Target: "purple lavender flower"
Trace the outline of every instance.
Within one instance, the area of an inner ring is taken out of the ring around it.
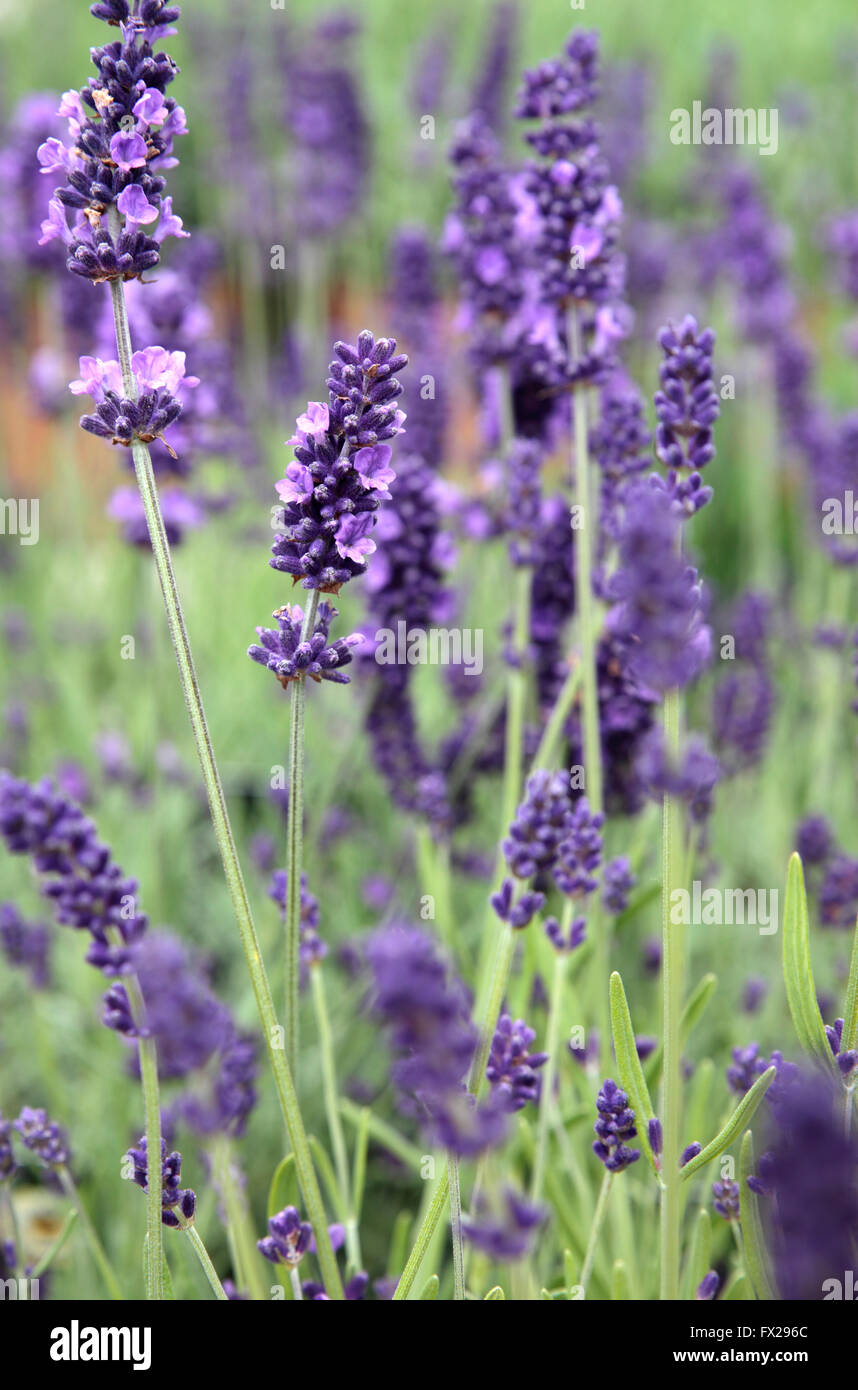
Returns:
[[[162,1137],[161,1144],[162,1196],[162,1224],[177,1230],[182,1224],[177,1212],[179,1212],[185,1223],[193,1223],[196,1204],[195,1193],[189,1189],[180,1189],[182,1156],[179,1152],[166,1153],[166,1142]],[[138,1147],[127,1150],[126,1157],[133,1166],[132,1179],[144,1192],[148,1191],[147,1141],[144,1135],[138,1142]]]
[[[846,1077],[850,1075],[858,1065],[858,1051],[851,1049],[844,1049],[842,1043],[842,1035],[844,1024],[844,1019],[836,1019],[834,1026],[826,1026],[825,1030],[828,1041],[841,1073]]]
[[[308,890],[306,874],[302,874],[300,887],[299,956],[300,984],[303,988],[307,983],[309,968],[323,959],[328,954],[328,948],[318,932],[320,913],[318,899]],[[285,922],[288,876],[284,869],[274,870],[267,894],[278,906]]]
[[[2,1112],[0,1112],[0,1183],[7,1181],[14,1175],[17,1167],[11,1140],[12,1136],[13,1122],[3,1118]]]
[[[48,1167],[65,1167],[69,1163],[70,1155],[67,1137],[58,1124],[49,1120],[45,1110],[24,1107],[12,1125],[19,1135],[26,1148],[32,1152]]]
[[[148,919],[137,909],[137,881],[126,877],[113,859],[109,848],[98,841],[95,826],[74,803],[56,794],[49,779],[32,785],[0,772],[0,834],[11,852],[29,854],[39,875],[43,893],[53,904],[57,922],[91,933],[92,941],[86,960],[111,977],[129,970],[131,949],[145,931]]]
[[[698,1301],[712,1301],[716,1298],[720,1285],[720,1278],[717,1271],[711,1270],[706,1274],[696,1290],[694,1298]]]
[[[686,803],[691,821],[702,822],[707,818],[711,810],[713,792],[721,774],[719,762],[706,748],[700,738],[690,738],[675,761],[667,752],[661,731],[655,727],[642,743],[637,760],[637,772],[649,795],[658,801],[668,794]]]
[[[534,1053],[529,1050],[536,1037],[536,1032],[520,1019],[514,1021],[505,1013],[500,1016],[492,1042],[485,1074],[498,1096],[502,1097],[505,1108],[511,1112],[520,1110],[530,1101],[538,1104],[540,1092],[540,1079],[538,1071],[548,1059],[548,1053]]]
[[[357,632],[328,644],[330,625],[339,612],[329,604],[321,603],[317,611],[312,635],[306,641],[301,641],[304,613],[300,606],[287,604],[273,613],[279,629],[256,628],[260,641],[248,647],[248,657],[273,672],[284,689],[293,681],[308,677],[319,683],[324,680],[347,684],[350,678],[340,669],[352,661],[352,649],[363,643],[363,636]]]
[[[572,952],[586,941],[586,918],[578,917],[573,919],[566,934],[557,918],[550,917],[545,920],[544,927],[545,933],[557,952]]]
[[[610,1079],[606,1079],[597,1098],[598,1119],[593,1127],[598,1138],[593,1144],[593,1151],[609,1172],[620,1172],[640,1158],[640,1150],[629,1148],[627,1142],[637,1136],[634,1111],[628,1106],[628,1096]]]
[[[739,1199],[740,1191],[738,1182],[730,1180],[717,1181],[712,1185],[713,1205],[716,1212],[728,1221],[739,1220]]]
[[[576,803],[570,817],[566,834],[558,846],[553,875],[559,889],[565,896],[575,899],[586,897],[596,891],[598,884],[596,873],[602,863],[602,827],[605,819],[603,813],[591,813],[587,799],[582,797]]]
[[[681,1152],[679,1166],[683,1167],[702,1151],[702,1145],[697,1141],[693,1141]]]
[[[619,916],[627,910],[630,893],[638,880],[631,870],[630,861],[626,856],[619,856],[606,863],[603,873],[603,888],[602,901],[606,911],[613,916]]]
[[[303,587],[335,593],[351,578],[366,571],[366,558],[377,548],[370,535],[380,501],[389,497],[388,484],[396,476],[389,467],[391,448],[384,442],[401,432],[404,416],[393,404],[403,390],[394,374],[408,363],[406,356],[397,353],[394,339],[377,339],[364,330],[354,346],[339,342],[335,344],[336,359],[330,365],[329,404],[312,403],[298,420],[296,435],[289,441],[296,457],[276,489],[283,503],[281,517],[285,530],[273,544],[271,566],[302,580]]]
[[[708,661],[711,650],[711,631],[703,622],[702,589],[695,570],[687,565],[678,552],[678,524],[666,493],[642,483],[629,495],[619,548],[619,568],[612,582],[611,595],[621,603],[617,628],[636,642],[629,667],[643,683],[662,691],[690,683]]]
[[[528,1202],[511,1188],[506,1188],[501,1198],[494,1202],[482,1193],[477,1198],[473,1219],[463,1222],[463,1231],[467,1239],[478,1249],[496,1261],[503,1262],[520,1259],[528,1253],[539,1229],[545,1222],[547,1214],[544,1208]]]
[[[654,398],[659,423],[656,434],[656,448],[659,456],[671,472],[687,469],[697,471],[711,461],[715,454],[711,428],[720,411],[712,380],[712,353],[716,336],[711,329],[699,330],[695,319],[688,314],[677,327],[670,325],[662,329],[658,339],[665,356],[660,367],[661,388]]]
[[[853,1237],[858,1225],[858,1150],[853,1136],[844,1134],[841,1108],[831,1088],[819,1076],[795,1078],[773,1110],[776,1128],[768,1153],[760,1161],[761,1179],[753,1190],[774,1196],[773,1204],[766,1203],[763,1211],[780,1297],[792,1300],[816,1300],[824,1296],[826,1281],[853,1267]]]
[[[47,926],[41,923],[27,923],[13,904],[0,902],[0,947],[10,965],[28,970],[33,989],[44,989],[49,983],[49,962],[50,936]]]
[[[369,130],[357,81],[356,66],[350,51],[356,25],[349,19],[348,23],[335,26],[322,22],[291,44],[287,52],[284,88],[287,96],[283,114],[293,142],[295,170],[295,193],[300,211],[297,222],[298,235],[309,241],[331,237],[353,216],[366,189],[369,166]]]
[[[310,1246],[313,1234],[311,1225],[301,1220],[298,1210],[291,1206],[285,1208],[270,1218],[268,1223],[269,1235],[256,1243],[257,1247],[266,1259],[276,1264],[284,1264],[291,1268],[297,1267]]]
[[[759,1053],[759,1046],[756,1042],[743,1047],[733,1047],[732,1052],[732,1063],[727,1069],[726,1076],[728,1087],[739,1095],[747,1093],[760,1075],[766,1070],[768,1064]]]
[[[462,1086],[478,1037],[468,1015],[463,987],[450,976],[431,939],[418,928],[396,925],[379,930],[370,938],[367,953],[374,978],[374,1012],[390,1025],[392,1045],[401,1056],[392,1069],[392,1077],[408,1108],[415,1109],[439,1143],[464,1156],[478,1153],[502,1138],[505,1116],[494,1100],[478,1105]]]
[[[122,28],[122,39],[90,52],[97,74],[83,90],[65,92],[58,113],[67,119],[69,145],[52,138],[39,147],[38,158],[44,174],[63,174],[66,182],[55,191],[42,231],[43,244],[56,237],[66,245],[68,270],[95,283],[138,278],[160,261],[160,244],[167,235],[182,235],[181,221],[173,216],[163,171],[178,163],[173,154],[173,139],[187,132],[185,113],[165,91],[179,71],[165,52],[153,52],[150,41],[169,31],[164,25],[179,17],[179,8],[149,0],[133,15],[125,0],[93,6],[95,16]],[[116,229],[105,224],[108,212],[119,220]],[[159,223],[153,235],[143,230]],[[68,213],[73,213],[73,226],[68,227]]]
[[[712,703],[713,744],[719,754],[725,773],[735,773],[757,764],[764,753],[775,703],[775,686],[766,669],[760,666],[746,666],[734,671],[728,671],[716,685]]]
[[[524,798],[509,829],[508,837],[503,843],[503,851],[510,870],[516,878],[526,879],[553,867],[557,861],[559,849],[572,830],[573,818],[567,779],[563,774],[539,770],[530,777],[526,785]]]
[[[745,983],[743,990],[741,1007],[745,1013],[752,1014],[757,1013],[765,1001],[769,989],[768,982],[761,976],[751,976]]]
[[[839,852],[827,863],[819,897],[821,925],[845,930],[853,928],[858,912],[858,859]]]

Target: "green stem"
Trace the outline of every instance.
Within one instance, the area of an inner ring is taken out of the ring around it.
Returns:
[[[606,1171],[603,1178],[594,1214],[580,1278],[580,1284],[585,1293],[592,1271],[599,1237],[612,1184],[613,1173]]]
[[[72,1204],[81,1223],[91,1252],[110,1294],[111,1299],[115,1301],[124,1301],[124,1294],[95,1228],[88,1214],[69,1170],[65,1165],[58,1167],[57,1172],[62,1187]],[[160,1211],[160,1171],[158,1190]]]
[[[222,1136],[216,1140],[211,1157],[212,1167],[221,1196],[235,1251],[236,1272],[240,1277],[241,1284],[247,1288],[251,1301],[267,1301],[268,1294],[261,1275],[261,1258],[257,1250],[251,1227],[249,1214],[240,1183],[233,1172],[231,1145],[228,1139]]]
[[[551,1114],[554,1106],[554,1085],[557,1073],[559,1034],[564,992],[564,987],[569,956],[564,950],[556,954],[545,1046],[548,1056],[541,1087],[539,1107],[537,1144],[531,1191],[532,1200],[537,1203],[541,1200],[543,1189]],[[565,935],[571,925],[572,907],[571,901],[564,909],[562,929]]]
[[[540,769],[551,769],[555,765],[565,723],[575,701],[581,684],[582,670],[581,663],[576,661],[571,667],[553,707],[532,763],[531,772]]]
[[[502,797],[502,831],[504,832],[513,819],[520,799],[522,785],[524,728],[528,682],[526,654],[529,636],[532,573],[529,567],[523,566],[516,570],[513,633],[513,656],[519,664],[510,666],[507,679],[504,777]]]
[[[138,1052],[144,1107],[144,1124],[146,1136],[147,1166],[146,1206],[147,1210],[147,1257],[146,1268],[147,1298],[155,1300],[164,1300],[163,1262],[162,1189],[161,1152],[162,1144],[157,1046],[153,1036],[142,1036],[142,1026],[145,1019],[145,1006],[137,975],[126,977],[125,985],[134,1018],[141,1030],[138,1040]]]
[[[671,922],[672,893],[677,884],[681,843],[681,827],[678,823],[678,807],[673,797],[665,796],[663,802],[662,865],[663,1029],[664,1060],[663,1065],[664,1122],[663,1127],[663,1163],[664,1183],[661,1212],[661,1299],[677,1300],[679,1289],[681,1198],[681,1171],[679,1165],[681,1137],[681,1013],[683,932],[681,924]],[[666,694],[664,705],[665,753],[672,762],[677,758],[679,725],[679,692],[673,689]]]
[[[354,1207],[354,1196],[349,1169],[349,1162],[340,1113],[334,1050],[323,971],[319,963],[314,963],[310,969],[312,991],[321,1055],[324,1100],[328,1127],[334,1159],[338,1187],[346,1216],[345,1225],[346,1248],[349,1265],[355,1271],[362,1267],[361,1252]]]
[[[448,1183],[450,1198],[451,1226],[454,1279],[454,1301],[465,1301],[464,1248],[463,1244],[461,1196],[458,1158],[450,1152],[447,1162]]]
[[[446,1167],[439,1180],[414,1244],[393,1295],[393,1301],[402,1301],[406,1300],[413,1286],[423,1260],[431,1244],[435,1231],[442,1216],[447,1208],[449,1195],[449,1175]]]
[[[329,1236],[323,1202],[299,1108],[292,1073],[281,1041],[282,1037],[240,867],[202,701],[164,525],[149,450],[145,444],[135,440],[132,450],[133,459],[182,687],[208,799],[214,830],[225,872],[281,1108],[295,1156],[296,1172],[316,1241],[322,1275],[330,1299],[337,1300],[344,1298],[341,1279]],[[137,392],[131,364],[131,338],[122,282],[113,280],[111,288],[118,353],[126,396],[135,399]]]
[[[494,1032],[500,1012],[517,944],[517,930],[504,923],[496,952],[493,970],[488,989],[487,1001],[480,1017],[478,1044],[473,1059],[469,1082],[469,1090],[478,1097],[483,1086],[486,1065]]]
[[[286,937],[286,998],[285,1017],[287,1058],[295,1074],[299,1052],[299,987],[300,963],[301,884],[303,845],[306,680],[302,677],[291,682],[289,765],[289,794],[287,836]],[[301,643],[307,642],[313,631],[320,591],[312,590],[302,622]]]
[[[582,678],[582,711],[585,783],[591,811],[600,812],[603,808],[601,752],[596,664],[596,639],[592,585],[592,568],[593,558],[591,540],[596,536],[596,505],[590,496],[586,387],[579,387],[573,398],[575,493],[581,524],[575,533],[576,598],[578,609],[578,636],[581,656]],[[570,359],[573,364],[582,358],[581,327],[577,307],[573,303],[568,310],[568,328]]]
[[[205,1276],[216,1298],[221,1301],[229,1301],[203,1242],[195,1226],[187,1221],[177,1207],[176,1213],[179,1224],[184,1233],[187,1237],[196,1255]]]

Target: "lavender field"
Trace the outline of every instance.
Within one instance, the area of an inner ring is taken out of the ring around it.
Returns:
[[[3,1300],[785,1302],[854,1299],[858,1280],[858,761],[858,164],[855,157],[858,18],[846,0],[784,14],[776,0],[647,6],[616,0],[344,5],[232,0],[0,0],[0,1289]]]

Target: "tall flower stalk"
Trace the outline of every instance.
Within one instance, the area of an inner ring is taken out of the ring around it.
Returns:
[[[69,270],[93,282],[110,284],[122,395],[109,387],[103,390],[95,414],[85,419],[86,429],[130,448],[183,691],[206,790],[209,806],[277,1089],[295,1159],[297,1174],[315,1233],[321,1268],[331,1298],[342,1298],[342,1286],[329,1235],[322,1199],[248,902],[205,715],[175,577],[148,444],[179,415],[181,408],[164,380],[148,381],[141,392],[136,373],[123,283],[158,264],[163,237],[182,234],[180,220],[173,216],[161,170],[172,162],[172,139],[186,130],[183,110],[163,94],[178,70],[167,54],[153,54],[149,41],[179,17],[178,8],[149,0],[140,15],[123,0],[96,5],[93,14],[120,28],[121,40],[91,52],[99,76],[81,92],[66,93],[60,110],[69,118],[70,148],[51,140],[38,153],[44,171],[65,173],[68,184],[57,191],[42,229],[45,239],[58,238],[67,245]],[[154,1254],[160,1235],[149,1244],[157,1280],[161,1266]],[[140,229],[159,221],[155,238]],[[67,226],[67,209],[74,213],[74,228]]]

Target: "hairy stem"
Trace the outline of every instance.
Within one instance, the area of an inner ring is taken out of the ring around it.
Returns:
[[[451,1227],[454,1279],[454,1301],[464,1301],[465,1297],[464,1249],[463,1244],[461,1196],[458,1158],[450,1152],[447,1162],[447,1168],[450,1199]]]
[[[321,1054],[323,1089],[326,1114],[337,1180],[345,1215],[346,1252],[350,1268],[356,1272],[362,1265],[360,1244],[354,1205],[354,1195],[349,1168],[348,1154],[341,1120],[334,1050],[323,971],[320,963],[314,963],[310,970],[313,999]]]
[[[328,1295],[335,1300],[343,1299],[342,1283],[329,1236],[322,1197],[298,1103],[292,1073],[282,1043],[282,1037],[240,867],[202,701],[173,568],[148,447],[136,440],[132,450],[136,476],[145,512],[153,554],[197,753],[199,758],[215,834],[225,872],[281,1108],[295,1156],[296,1172],[316,1241],[322,1274]],[[113,280],[111,286],[118,354],[123,377],[123,389],[130,399],[136,397],[136,386],[131,366],[131,338],[122,282]]]
[[[681,1176],[679,1164],[681,1136],[681,1031],[683,927],[671,920],[672,891],[678,886],[679,864],[682,851],[678,807],[675,798],[666,795],[663,800],[662,857],[663,1045],[664,1049],[663,1072],[663,1165],[664,1183],[661,1212],[661,1299],[677,1300],[679,1287],[681,1201]],[[679,692],[674,690],[666,693],[664,705],[665,748],[668,759],[676,760],[679,734]]]
[[[289,794],[287,836],[286,937],[286,1001],[285,1016],[287,1057],[294,1074],[297,1068],[299,1049],[299,999],[301,888],[303,842],[306,680],[302,678],[291,683],[289,766]],[[313,631],[319,598],[318,589],[310,593],[302,624],[301,643],[307,642]]]
[[[596,659],[596,634],[592,586],[593,542],[596,535],[596,503],[590,494],[586,388],[580,385],[573,398],[575,495],[580,525],[575,531],[575,568],[578,629],[582,674],[582,707],[584,766],[587,795],[591,810],[598,812],[603,809],[602,775]],[[581,328],[577,306],[571,305],[568,316],[570,362],[575,365],[582,357]]]
[[[592,1223],[583,1265],[580,1277],[580,1284],[585,1293],[592,1271],[602,1225],[612,1184],[613,1173],[606,1171],[602,1181]]]
[[[537,1143],[532,1181],[531,1196],[535,1203],[540,1201],[543,1189],[551,1114],[554,1107],[554,1085],[557,1073],[559,1035],[567,968],[569,957],[567,952],[561,951],[556,954],[545,1046],[548,1057],[545,1067],[540,1094]],[[562,929],[565,935],[571,925],[572,907],[571,901],[564,910]]]
[[[124,1295],[118,1280],[95,1228],[91,1220],[68,1168],[63,1165],[56,1170],[62,1187],[73,1206],[79,1219],[92,1255],[113,1301],[124,1301]],[[160,1162],[159,1165],[159,1180],[157,1189],[160,1209]]]
[[[190,1243],[216,1299],[223,1301],[229,1301],[203,1242],[195,1226],[186,1220],[181,1211],[177,1209],[176,1213],[180,1226]]]

